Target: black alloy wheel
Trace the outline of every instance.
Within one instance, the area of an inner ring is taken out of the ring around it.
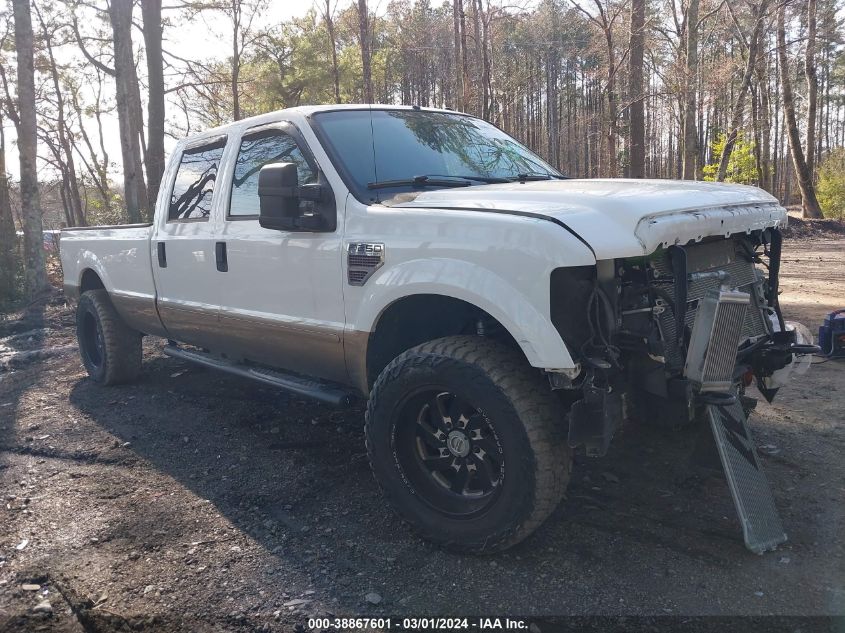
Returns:
[[[500,441],[490,420],[463,397],[442,387],[434,387],[408,397],[399,415],[400,422],[394,427],[393,451],[397,466],[426,503],[446,516],[468,517],[482,511],[493,501],[500,490],[505,474],[504,455]]]

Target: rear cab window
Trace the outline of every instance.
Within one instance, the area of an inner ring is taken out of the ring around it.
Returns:
[[[167,222],[197,221],[207,221],[211,215],[214,192],[227,137],[221,137],[209,142],[183,150],[169,200]]]

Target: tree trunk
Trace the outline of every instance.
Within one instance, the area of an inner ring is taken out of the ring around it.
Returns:
[[[748,58],[739,90],[733,105],[729,131],[720,159],[716,177],[717,182],[723,182],[726,176],[728,164],[736,141],[744,112],[745,100],[748,93],[756,64],[757,53],[759,46],[760,34],[765,20],[764,18],[769,0],[761,0],[753,12],[754,25],[749,39],[748,50]]]
[[[43,239],[42,214],[36,168],[37,138],[34,74],[34,38],[32,28],[29,0],[13,0],[15,43],[17,55],[17,67],[18,115],[20,122],[17,141],[20,166],[20,183],[21,213],[24,235],[24,259],[26,292],[32,299],[48,286],[46,272]]]
[[[548,143],[547,157],[550,164],[556,168],[560,169],[560,147],[559,124],[558,95],[558,66],[560,59],[557,49],[551,48],[546,53],[545,65],[546,69],[546,109],[547,115],[546,119]]]
[[[698,180],[701,176],[701,167],[698,159],[699,155],[698,132],[696,123],[697,111],[697,82],[699,59],[698,51],[699,33],[699,0],[690,0],[687,15],[686,48],[685,52],[686,62],[685,67],[683,137],[683,155],[682,178],[688,180]]]
[[[821,218],[822,214],[815,192],[811,174],[808,168],[801,145],[800,134],[796,120],[794,102],[787,58],[785,34],[785,3],[780,3],[777,14],[777,46],[780,65],[780,74],[783,97],[784,116],[789,140],[789,145],[795,171],[802,197],[803,218]]]
[[[469,80],[468,65],[467,37],[466,34],[466,17],[463,5],[463,0],[457,0],[459,7],[459,13],[461,40],[461,68],[463,91],[462,99],[464,109],[468,109],[471,101],[471,88]]]
[[[781,111],[781,101],[777,98],[771,98],[773,119],[772,126],[774,135],[773,142],[773,154],[771,176],[773,185],[771,193],[777,196],[782,187],[783,172],[781,162],[783,155],[783,127]],[[781,91],[780,86],[780,81],[779,60],[776,53],[774,56],[774,67],[773,71],[774,81],[773,96],[779,95]]]
[[[369,17],[368,13],[367,0],[358,0],[359,33],[362,61],[363,79],[364,102],[370,104],[374,102],[371,66],[371,57],[369,27]]]
[[[328,34],[332,65],[332,73],[335,103],[341,104],[341,100],[339,84],[339,70],[337,52],[337,41],[334,22],[331,10],[331,0],[325,0],[325,20]]]
[[[241,119],[239,92],[240,54],[240,45],[239,41],[242,6],[240,0],[232,0],[232,51],[231,74],[231,87],[233,102],[233,119],[236,121]]]
[[[759,97],[759,87],[752,81],[751,90],[751,113],[753,140],[753,154],[757,176],[757,185],[762,187],[763,179],[763,171],[761,147],[762,148]]]
[[[607,104],[608,110],[606,114],[607,123],[606,134],[606,141],[607,161],[605,171],[605,175],[612,178],[616,177],[618,169],[617,162],[617,137],[618,133],[617,110],[617,102],[615,82],[615,70],[616,62],[612,38],[612,30],[609,25],[605,31],[605,37],[608,61],[607,76]]]
[[[489,50],[490,48],[489,23],[490,18],[489,14],[484,16],[482,23],[482,81],[483,89],[482,108],[482,118],[489,121],[491,117],[492,86],[492,70]],[[477,0],[478,10],[481,11],[481,0]]]
[[[3,131],[3,119],[0,115],[0,310],[10,304],[16,295],[16,281],[18,250],[16,232],[12,212],[5,160],[5,135]]]
[[[643,70],[645,10],[645,0],[632,0],[630,24],[631,31],[630,40],[629,75],[629,127],[630,139],[629,176],[633,178],[643,178],[645,174],[645,134],[644,111]]]
[[[771,128],[770,111],[769,88],[767,76],[767,68],[766,57],[763,57],[757,68],[758,89],[760,94],[760,109],[759,113],[761,138],[760,157],[761,179],[760,186],[770,193],[774,192],[771,164]]]
[[[473,21],[475,57],[474,63],[477,69],[482,66],[482,40],[480,10],[480,0],[477,2],[471,0],[473,11]],[[482,92],[483,77],[479,77],[475,82],[476,87],[475,102],[475,114],[482,117],[483,107],[483,90]]]
[[[143,32],[148,75],[148,113],[146,167],[148,194],[148,200],[152,205],[156,201],[165,166],[164,137],[165,129],[165,106],[162,45],[163,30],[161,19],[161,0],[142,0],[141,5],[143,21]]]
[[[133,80],[136,76],[131,38],[132,16],[132,2],[111,2],[109,12],[113,35],[116,90],[116,101],[120,132],[120,140],[123,163],[124,193],[127,215],[130,222],[140,222],[148,213],[149,208],[141,161],[140,137],[141,121],[134,102]]]
[[[461,24],[460,20],[461,6],[461,0],[453,0],[453,25],[454,47],[455,96],[455,110],[461,110],[464,108],[463,99],[463,76],[461,60],[462,56],[461,51]]]
[[[807,127],[806,160],[811,179],[814,177],[816,120],[817,120],[818,84],[815,56],[816,36],[817,31],[816,0],[807,0],[807,23],[808,27],[805,57],[805,72],[807,84]]]

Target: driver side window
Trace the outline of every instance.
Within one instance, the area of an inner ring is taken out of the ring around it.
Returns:
[[[274,163],[289,162],[296,164],[300,186],[317,183],[317,174],[292,136],[280,130],[267,130],[247,135],[242,138],[235,166],[231,191],[229,217],[259,216],[260,206],[258,191],[258,178],[260,169],[266,165]],[[300,202],[301,211],[308,211],[307,206],[314,203],[304,200]]]

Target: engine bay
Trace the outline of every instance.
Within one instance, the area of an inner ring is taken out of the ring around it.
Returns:
[[[744,392],[754,381],[765,398],[771,402],[780,384],[771,377],[792,364],[794,354],[812,353],[811,341],[797,340],[796,333],[785,325],[777,300],[782,235],[776,228],[732,236],[709,238],[693,243],[662,248],[647,256],[598,262],[598,266],[556,270],[552,276],[552,319],[570,349],[576,352],[582,373],[566,387],[577,391],[570,422],[570,444],[583,444],[590,454],[604,455],[614,431],[624,418],[638,418],[663,427],[685,426],[699,420],[705,404],[729,405],[739,401],[747,412],[757,403]],[[572,310],[573,294],[587,307],[584,311]]]

